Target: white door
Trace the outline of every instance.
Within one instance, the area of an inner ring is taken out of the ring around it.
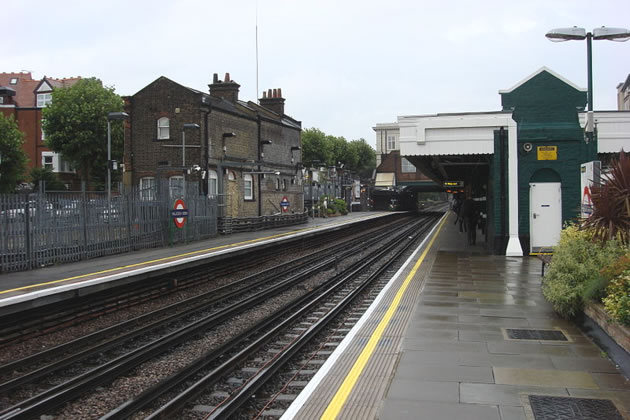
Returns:
[[[556,245],[559,240],[562,227],[562,208],[561,183],[530,183],[530,232],[531,248],[532,252],[541,252],[541,248],[550,248]]]

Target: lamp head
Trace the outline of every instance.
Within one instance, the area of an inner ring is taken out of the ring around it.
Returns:
[[[561,28],[553,29],[545,35],[548,39],[554,42],[561,42],[571,40],[582,40],[586,38],[586,30],[583,28],[579,28],[575,26],[570,28]]]
[[[611,28],[602,26],[602,27],[593,29],[593,39],[598,40],[602,39],[606,40],[610,40],[620,42],[624,42],[630,39],[630,30],[623,28]]]
[[[193,123],[187,123],[183,124],[183,126],[184,129],[191,128],[200,128],[199,124]]]
[[[110,112],[107,117],[109,121],[110,120],[124,120],[128,118],[129,116],[127,113],[123,112]]]

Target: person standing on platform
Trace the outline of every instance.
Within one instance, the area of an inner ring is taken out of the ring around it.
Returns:
[[[465,226],[467,233],[468,245],[476,245],[477,213],[474,200],[468,195],[464,201],[463,201],[460,214]]]

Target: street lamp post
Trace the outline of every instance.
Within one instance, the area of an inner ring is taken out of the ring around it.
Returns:
[[[111,157],[111,120],[125,120],[130,116],[124,112],[110,112],[107,116],[107,181],[107,186],[108,208],[108,212],[111,211],[111,172],[113,164]]]
[[[594,119],[593,110],[593,91],[592,68],[592,40],[608,40],[622,42],[627,41],[630,37],[630,30],[623,28],[614,28],[602,27],[593,29],[593,31],[587,33],[584,28],[574,27],[570,28],[560,28],[549,31],[545,36],[550,40],[554,42],[561,42],[571,40],[582,40],[586,39],[587,43],[587,104],[586,139],[587,143],[593,140]]]

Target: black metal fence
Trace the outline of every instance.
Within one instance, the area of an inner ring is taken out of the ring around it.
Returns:
[[[27,270],[32,268],[136,250],[204,239],[217,235],[217,199],[199,194],[197,183],[191,183],[176,191],[163,184],[150,191],[140,191],[136,189],[122,193],[114,193],[109,200],[105,192],[44,192],[25,194],[0,195],[0,272]],[[176,225],[172,211],[177,198],[183,201],[187,215],[178,219]]]

